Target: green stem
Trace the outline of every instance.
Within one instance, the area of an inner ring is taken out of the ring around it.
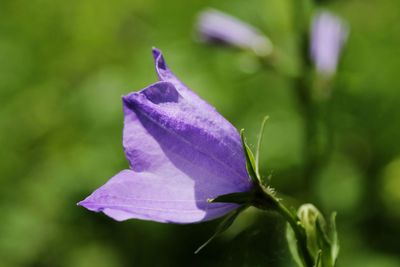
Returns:
[[[305,160],[302,178],[303,183],[301,192],[308,198],[312,197],[312,187],[315,183],[316,177],[328,160],[331,154],[333,145],[333,133],[331,105],[328,96],[323,96],[324,92],[329,94],[331,83],[328,81],[318,82],[312,76],[312,67],[305,63],[303,68],[303,72],[301,76],[293,79],[293,85],[297,97],[300,110],[303,116],[305,126],[304,141],[304,160]]]
[[[262,209],[271,210],[271,208],[279,213],[289,224],[293,230],[298,243],[298,252],[303,263],[304,267],[314,267],[314,262],[313,258],[309,252],[307,246],[307,238],[305,230],[302,225],[298,217],[287,207],[277,198],[268,194],[269,193],[262,192],[257,199],[255,203],[257,207]]]
[[[317,130],[317,111],[314,105],[309,84],[308,77],[307,79],[308,71],[304,70],[304,74],[294,80],[294,89],[297,95],[298,102],[302,113],[305,125],[305,130],[304,137],[305,135],[304,146],[304,158],[305,162],[304,167],[302,191],[306,196],[310,197],[310,190],[314,180],[314,178],[318,164],[318,148],[317,139],[318,135]]]
[[[291,212],[280,202],[277,202],[277,210],[285,219],[290,225],[294,232],[297,240],[298,242],[298,249],[299,255],[303,255],[301,257],[303,261],[303,264],[308,267],[312,267],[314,266],[314,262],[307,248],[307,240],[305,231],[300,222],[298,218],[293,216]]]

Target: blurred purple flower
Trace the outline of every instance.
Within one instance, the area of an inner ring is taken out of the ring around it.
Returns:
[[[160,50],[152,49],[159,81],[138,92],[131,93],[123,97],[124,120],[123,143],[126,157],[130,164],[130,169],[121,171],[79,204],[90,210],[104,213],[114,219],[120,221],[133,218],[162,222],[189,223],[211,220],[222,216],[239,207],[235,204],[225,203],[209,203],[208,199],[229,193],[249,191],[252,187],[246,168],[246,162],[240,136],[236,129],[212,107],[183,84],[170,70],[166,64]]]
[[[211,9],[209,9],[200,13],[198,18],[197,27],[198,34],[201,41],[227,44],[233,46],[240,48],[253,50],[258,55],[265,56],[271,53],[273,48],[272,44],[269,39],[265,36],[257,29],[252,26],[229,15],[219,11]]]
[[[318,72],[327,76],[331,76],[335,74],[338,62],[342,48],[347,39],[349,31],[347,24],[338,17],[329,12],[323,11],[316,14],[313,20],[311,32],[311,58],[315,65]]]

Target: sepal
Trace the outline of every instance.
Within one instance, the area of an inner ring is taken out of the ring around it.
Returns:
[[[208,202],[211,203],[226,203],[245,204],[249,204],[253,201],[254,197],[254,193],[251,191],[249,192],[244,192],[232,193],[218,196],[218,197],[212,199],[208,199]]]
[[[205,247],[210,243],[218,236],[228,229],[233,223],[239,214],[247,208],[249,206],[245,205],[247,206],[242,206],[234,211],[224,218],[222,222],[220,223],[216,229],[214,234],[204,243],[193,253],[197,254],[198,253]]]
[[[241,129],[240,134],[241,139],[243,148],[244,150],[246,161],[246,168],[249,175],[253,182],[257,184],[259,183],[259,178],[256,171],[256,165],[254,156],[250,148],[247,144],[244,134],[244,129]]]

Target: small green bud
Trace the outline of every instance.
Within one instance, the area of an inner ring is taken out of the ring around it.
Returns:
[[[307,238],[307,246],[309,251],[312,256],[316,258],[320,250],[318,237],[317,222],[319,220],[322,227],[325,227],[326,223],[325,220],[319,211],[314,205],[310,204],[303,204],[299,209],[297,214],[305,230]]]
[[[339,249],[336,230],[335,223],[335,214],[332,215],[329,225],[320,211],[312,204],[303,204],[298,210],[297,215],[305,231],[307,242],[307,248],[312,257],[319,262],[316,266],[329,267],[333,267],[335,263]]]

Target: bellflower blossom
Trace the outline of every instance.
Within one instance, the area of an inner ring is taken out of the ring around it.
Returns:
[[[160,50],[153,49],[155,67],[159,80],[140,91],[131,93],[122,97],[124,115],[123,146],[130,168],[120,172],[78,204],[92,211],[104,213],[115,220],[138,219],[176,223],[194,223],[218,218],[239,207],[236,203],[209,203],[208,200],[224,194],[249,191],[253,186],[247,173],[245,156],[238,131],[212,107],[183,84],[171,71],[166,64]]]
[[[338,62],[342,48],[347,39],[349,31],[347,24],[338,17],[328,12],[324,11],[316,14],[313,20],[311,32],[311,50],[310,52],[311,58],[315,65],[318,72],[329,77],[335,74]]]
[[[244,49],[253,50],[257,55],[264,56],[269,55],[272,51],[273,47],[271,41],[259,31],[259,30],[248,24],[220,11],[211,9],[201,12],[198,18],[197,27],[198,34],[201,41],[221,43]]]

